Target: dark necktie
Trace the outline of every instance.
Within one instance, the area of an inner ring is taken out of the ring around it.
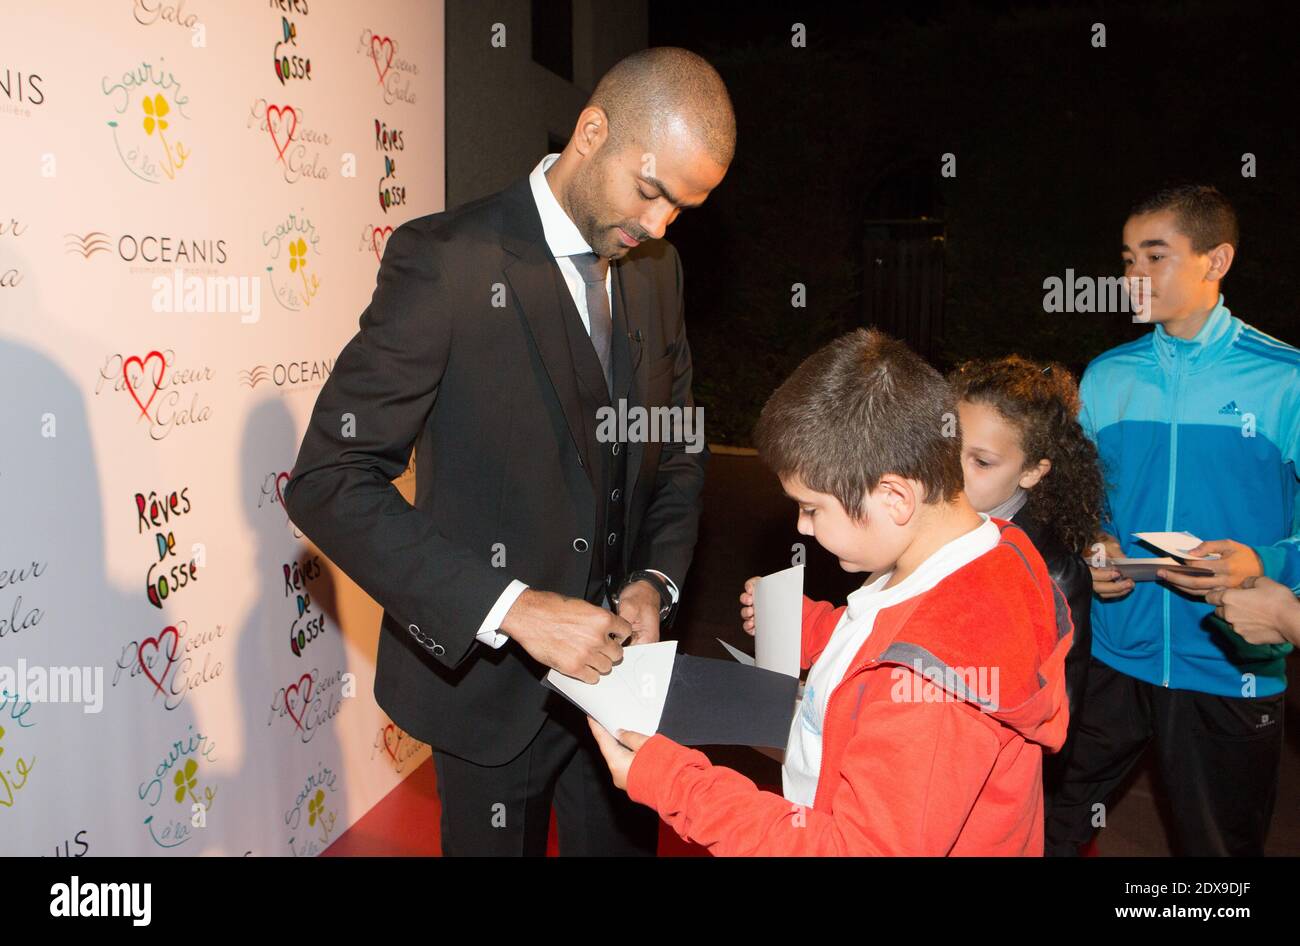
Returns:
[[[611,361],[612,320],[606,283],[609,260],[592,253],[581,253],[570,256],[585,284],[588,319],[590,326],[590,338],[602,368],[611,397],[613,391]]]

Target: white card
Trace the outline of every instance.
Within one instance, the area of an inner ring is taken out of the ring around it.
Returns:
[[[1220,558],[1219,554],[1203,555],[1191,555],[1187,552],[1202,543],[1201,539],[1188,532],[1140,532],[1132,534],[1138,539],[1164,552],[1184,559],[1195,560],[1203,559],[1212,560]]]
[[[755,666],[755,658],[741,651],[732,645],[718,638],[719,642],[736,661],[748,666]]]
[[[673,671],[677,644],[676,640],[629,646],[623,649],[623,660],[594,684],[588,684],[552,669],[547,675],[547,681],[591,716],[613,735],[621,729],[648,735],[657,733]]]
[[[798,565],[760,578],[755,589],[755,662],[758,667],[796,677],[800,676],[800,665],[802,646],[802,610],[804,565]]]

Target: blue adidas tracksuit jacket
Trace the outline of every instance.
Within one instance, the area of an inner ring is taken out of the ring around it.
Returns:
[[[1142,338],[1103,353],[1089,365],[1081,381],[1081,424],[1098,447],[1111,512],[1103,527],[1118,539],[1126,557],[1164,555],[1138,542],[1131,533],[1143,531],[1187,531],[1204,540],[1233,539],[1256,549],[1267,576],[1300,591],[1300,351],[1232,317],[1221,296],[1202,329],[1191,341],[1171,337],[1160,324]],[[1270,696],[1285,689],[1285,657],[1291,645],[1250,645],[1212,620],[1213,608],[1202,599],[1185,595],[1160,582],[1138,582],[1129,596],[1107,601],[1092,597],[1093,656],[1117,670],[1153,684],[1226,696]]]

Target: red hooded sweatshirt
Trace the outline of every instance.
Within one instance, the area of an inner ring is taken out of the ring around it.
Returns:
[[[1026,533],[1004,520],[994,520],[1002,534],[998,545],[941,580],[934,588],[879,611],[871,633],[828,700],[823,726],[822,760],[813,808],[797,806],[731,769],[712,765],[704,754],[656,734],[636,753],[627,778],[628,796],[655,809],[678,834],[718,855],[1041,855],[1043,851],[1042,752],[1061,748],[1068,720],[1063,663],[1074,633],[1067,604]],[[802,667],[809,668],[823,650],[838,622],[840,608],[804,599]],[[997,682],[993,688],[971,686],[976,668]]]

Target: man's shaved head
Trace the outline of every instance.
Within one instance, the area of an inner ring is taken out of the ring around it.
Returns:
[[[732,104],[720,76],[703,58],[682,48],[660,47],[637,52],[621,60],[604,75],[577,119],[574,132],[558,160],[544,173],[561,206],[596,254],[613,260],[642,242],[659,238],[682,210],[700,206],[725,175],[735,151],[736,129]]]
[[[654,47],[630,55],[613,66],[600,80],[587,105],[601,108],[609,119],[609,139],[605,146],[615,153],[634,146],[651,153],[660,147],[667,133],[688,133],[718,165],[728,166],[734,154],[736,139],[735,117],[726,87],[716,70],[703,58],[687,50],[674,47]]]

